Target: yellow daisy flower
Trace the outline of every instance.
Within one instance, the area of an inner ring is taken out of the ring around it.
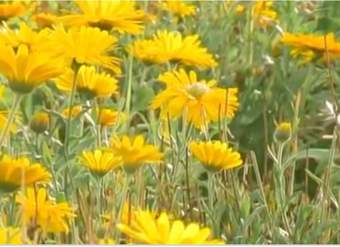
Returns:
[[[191,70],[188,74],[185,70],[181,69],[178,71],[167,72],[159,76],[159,81],[163,82],[166,86],[165,90],[159,93],[153,100],[151,106],[152,109],[161,109],[161,114],[162,118],[169,116],[171,118],[175,118],[184,115],[186,120],[197,128],[203,128],[211,122],[215,122],[222,118],[223,116],[229,119],[233,118],[239,105],[237,96],[238,88],[233,88],[225,89],[216,87],[216,81],[214,80],[207,81],[203,80],[198,80],[196,73]]]
[[[59,59],[50,57],[47,53],[39,52],[29,51],[28,47],[24,45],[20,45],[16,52],[11,46],[0,45],[0,71],[8,80],[8,84],[11,89],[15,92],[21,94],[29,93],[36,87],[44,83],[48,80],[58,76],[63,72],[62,65]]]
[[[0,245],[17,244],[23,244],[22,240],[21,231],[19,228],[5,227],[1,227],[0,230]]]
[[[81,160],[81,164],[86,167],[94,174],[99,176],[103,176],[110,171],[120,166],[122,161],[121,157],[120,156],[116,156],[112,151],[96,150],[94,151],[85,151],[82,153]]]
[[[82,14],[74,14],[66,16],[59,18],[59,20],[68,26],[71,25],[87,25],[100,28],[105,30],[109,30],[114,29],[121,33],[140,34],[143,30],[143,21],[145,17],[145,14],[143,10],[137,10],[136,7],[135,1],[127,0],[114,0],[116,1],[98,0],[95,1],[91,0],[75,0],[76,3],[81,10]]]
[[[171,220],[165,211],[158,216],[148,211],[137,210],[133,212],[134,216],[130,224],[118,224],[118,229],[130,238],[132,243],[141,244],[224,244],[224,241],[216,239],[214,240],[209,240],[211,233],[210,229],[206,227],[202,228],[196,223],[191,223],[186,225],[180,220]]]
[[[125,119],[126,118],[125,113],[113,110],[109,108],[101,108],[99,111],[99,124],[104,127],[112,126],[116,124],[121,120]]]
[[[0,21],[9,19],[9,18],[23,15],[25,13],[26,9],[25,5],[21,4],[22,3],[16,2],[10,3],[0,2]]]
[[[133,137],[124,136],[120,139],[114,137],[112,141],[112,146],[114,153],[122,157],[123,168],[128,172],[132,172],[136,170],[140,166],[146,163],[158,163],[162,161],[163,155],[156,146],[145,143],[144,137],[141,135]]]
[[[82,111],[82,106],[80,105],[74,105],[76,106],[72,106],[71,111],[71,118],[77,118],[80,114]],[[70,111],[69,107],[67,107],[62,111],[61,115],[65,118],[68,119],[69,115],[69,109]]]
[[[322,35],[309,34],[293,33],[284,33],[281,39],[281,42],[293,48],[290,54],[294,57],[301,56],[304,60],[304,62],[308,62],[315,58],[316,55],[320,56],[324,59],[326,58],[326,54],[325,37]],[[330,58],[340,58],[340,42],[336,40],[334,33],[327,33],[326,38],[327,48]]]
[[[5,127],[8,120],[8,111],[0,111],[0,129],[3,129]],[[11,133],[15,133],[17,128],[15,123],[11,123],[10,128],[9,126],[9,130]]]
[[[273,1],[259,0],[257,0],[254,4],[252,8],[252,9],[256,23],[257,25],[261,27],[265,27],[272,23],[277,22],[278,18],[277,13],[276,11],[272,9]]]
[[[30,127],[34,132],[38,133],[42,133],[45,131],[49,128],[50,121],[50,117],[48,113],[41,111],[40,112],[36,112],[33,116],[30,123]]]
[[[229,147],[227,143],[219,141],[198,142],[194,141],[190,143],[189,148],[194,157],[195,157],[201,162],[204,167],[210,171],[217,172],[223,170],[234,168],[239,166],[243,163],[240,155],[237,151],[233,151],[233,149]]]
[[[36,192],[34,188],[28,188],[25,195],[21,194],[17,195],[16,200],[21,206],[22,209],[21,214],[22,219],[22,223],[30,229],[34,229],[38,227],[45,233],[52,233],[69,232],[68,221],[75,217],[74,211],[67,202],[63,202],[57,203],[53,199],[49,199],[47,192],[45,188],[39,188]]]
[[[7,155],[4,155],[0,162],[0,190],[6,192],[12,192],[20,188],[23,182],[23,186],[30,186],[36,183],[46,183],[50,181],[51,175],[41,164],[37,163],[32,163],[26,158],[20,157],[22,158],[14,158]]]
[[[178,32],[171,32],[164,30],[166,31],[159,31],[154,35],[152,39],[138,40],[128,47],[128,50],[137,58],[143,61],[158,64],[164,64],[171,61],[180,63],[191,66],[195,66],[203,68],[213,68],[217,66],[217,63],[211,54],[207,50],[207,48],[202,47],[198,35],[193,35],[182,37],[182,34]]]
[[[119,66],[120,60],[110,54],[114,48],[117,42],[117,39],[106,31],[102,31],[98,28],[88,27],[83,26],[79,28],[75,27],[71,28],[66,31],[63,26],[58,26],[51,35],[53,49],[56,53],[55,55],[62,57],[71,65],[73,61],[78,64],[97,65],[108,69],[116,73],[120,73],[121,71]]]
[[[194,5],[186,3],[181,0],[163,0],[161,6],[161,8],[170,12],[181,17],[189,16],[193,16],[196,14],[196,10]]]
[[[35,21],[39,27],[40,28],[52,27],[53,25],[54,24],[58,22],[58,16],[54,15],[50,13],[39,13],[34,15],[33,14],[32,19]]]
[[[109,97],[114,94],[117,94],[118,86],[117,80],[108,74],[104,72],[97,72],[95,67],[91,66],[86,66],[82,65],[79,70],[77,74],[76,81],[77,91],[88,98],[101,97]],[[63,91],[70,92],[72,91],[74,72],[70,68],[66,73],[59,77],[56,81],[56,86]]]
[[[48,29],[44,29],[38,32],[34,31],[24,22],[20,22],[18,30],[12,30],[6,26],[1,28],[0,35],[0,41],[7,45],[17,48],[21,45],[26,45],[28,49],[34,51],[41,50],[45,49],[45,53],[51,48],[44,45],[48,43],[51,31]]]

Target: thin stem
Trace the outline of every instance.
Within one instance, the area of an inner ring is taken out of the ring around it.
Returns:
[[[0,147],[2,146],[5,139],[7,135],[11,125],[13,122],[15,118],[15,116],[17,109],[20,104],[22,97],[21,95],[17,94],[15,94],[14,99],[9,115],[7,122],[1,133],[0,138]]]
[[[121,221],[122,213],[123,215],[124,205],[127,197],[130,181],[130,174],[125,173],[125,179],[123,189],[121,195],[120,201],[119,203],[119,207],[116,216],[116,221],[117,223]],[[116,232],[116,237],[117,241],[119,240],[120,236],[119,231]]]
[[[128,74],[128,78],[127,89],[126,98],[125,111],[127,115],[128,116],[129,116],[131,108],[131,100],[132,90],[133,72],[133,57],[131,54],[129,57],[129,64],[128,69],[129,67]]]

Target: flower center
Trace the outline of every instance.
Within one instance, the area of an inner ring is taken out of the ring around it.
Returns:
[[[187,86],[186,91],[192,96],[197,99],[198,98],[199,98],[204,94],[209,91],[210,88],[205,84],[200,82],[196,82],[196,83],[191,84]]]

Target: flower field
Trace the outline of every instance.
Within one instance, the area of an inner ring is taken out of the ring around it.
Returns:
[[[14,0],[0,3],[0,244],[213,244],[340,243],[340,111],[339,107],[340,63],[340,1],[257,1],[105,0],[43,1]]]

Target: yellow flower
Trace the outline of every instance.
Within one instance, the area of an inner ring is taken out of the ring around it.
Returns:
[[[28,47],[24,45],[20,45],[16,52],[11,46],[0,45],[0,71],[8,80],[8,85],[14,92],[18,93],[23,94],[31,92],[34,88],[44,83],[48,80],[58,76],[63,72],[59,59],[50,57],[47,53],[39,52],[29,51]]]
[[[112,151],[96,150],[92,152],[88,151],[84,151],[82,154],[81,158],[81,164],[88,168],[92,173],[99,176],[103,176],[108,172],[120,166],[122,161],[121,157],[120,156],[116,156]]]
[[[89,27],[71,28],[66,31],[63,26],[58,26],[51,35],[53,49],[57,55],[62,57],[71,65],[74,61],[78,64],[97,65],[108,69],[116,73],[120,73],[121,71],[119,66],[120,60],[110,54],[114,48],[117,42],[117,39],[106,31],[102,31],[98,28]]]
[[[292,128],[291,123],[287,122],[282,122],[276,127],[274,135],[275,140],[280,142],[284,142],[290,139],[292,135]]]
[[[5,126],[8,120],[7,115],[8,117],[8,111],[0,111],[0,129],[3,129]],[[15,133],[17,128],[16,129],[16,125],[15,123],[11,123],[10,127],[9,128],[9,129],[11,133]]]
[[[164,64],[171,61],[181,63],[185,65],[201,67],[202,68],[212,68],[218,66],[212,55],[207,50],[207,48],[202,47],[198,35],[192,35],[184,37],[178,32],[171,32],[164,30],[166,31],[159,31],[154,35],[152,39],[138,40],[128,47],[128,50],[137,58],[143,61],[158,64]]]
[[[123,168],[128,172],[134,172],[137,168],[145,163],[158,163],[162,161],[163,155],[156,146],[145,143],[144,137],[141,135],[137,135],[139,136],[133,137],[123,136],[121,139],[114,137],[112,141],[112,146],[114,153],[122,157]]]
[[[23,15],[26,10],[25,6],[19,2],[7,3],[2,2],[1,4],[0,2],[0,20],[6,20],[12,17],[20,16]]]
[[[26,186],[30,186],[36,183],[46,183],[50,181],[51,175],[41,164],[37,163],[32,163],[26,158],[20,157],[22,158],[14,158],[7,155],[4,155],[0,162],[0,190],[6,192],[12,192],[18,189],[22,185]]]
[[[49,40],[49,36],[51,32],[49,29],[44,29],[38,32],[33,31],[25,22],[20,22],[19,26],[19,30],[15,30],[15,31],[11,29],[6,26],[1,29],[0,34],[0,41],[7,45],[17,48],[21,45],[26,45],[29,50],[36,51],[45,49],[46,53],[50,47],[47,48],[45,45]]]
[[[166,10],[172,13],[181,17],[189,16],[193,16],[196,14],[196,10],[194,5],[186,3],[181,0],[163,0],[161,5],[162,9]]]
[[[237,167],[242,164],[242,160],[240,155],[237,151],[233,151],[233,149],[229,147],[227,143],[224,143],[219,141],[199,142],[194,141],[190,143],[189,147],[194,157],[195,157],[201,162],[204,167],[210,171],[217,172],[217,171],[229,169]]]
[[[161,114],[162,118],[169,116],[171,118],[176,118],[184,114],[186,120],[190,123],[193,123],[196,128],[203,128],[211,122],[215,122],[224,117],[233,118],[238,107],[237,88],[231,88],[225,89],[216,87],[216,81],[214,80],[207,81],[203,80],[198,80],[196,73],[191,70],[188,74],[185,70],[181,69],[178,71],[167,72],[159,76],[159,81],[165,83],[166,88],[156,96],[152,102],[151,107],[154,109],[161,108]]]
[[[109,238],[101,238],[97,241],[98,243],[96,244],[103,245],[114,245],[117,243],[113,240],[115,239]]]
[[[32,118],[30,123],[30,127],[34,132],[38,133],[42,133],[48,129],[50,121],[50,118],[48,113],[40,111],[40,112],[35,113]]]
[[[76,106],[72,106],[71,111],[71,118],[77,118],[79,116],[82,111],[82,106],[80,105],[74,105]],[[67,107],[61,112],[63,113],[61,113],[64,118],[68,119],[69,115],[69,107]]]
[[[237,15],[242,15],[245,11],[246,10],[245,6],[241,4],[237,4],[235,8],[235,11]]]
[[[208,240],[211,233],[210,228],[200,228],[199,224],[193,223],[186,225],[180,220],[171,220],[165,211],[157,217],[152,212],[147,211],[138,210],[134,212],[134,217],[130,224],[118,224],[118,229],[129,237],[132,243],[143,244],[222,244],[225,242],[221,240]]]
[[[17,195],[16,200],[22,207],[21,215],[22,219],[22,223],[30,229],[42,228],[40,229],[46,233],[50,233],[69,232],[68,221],[74,217],[74,211],[67,202],[63,202],[57,203],[53,200],[48,198],[47,191],[43,188],[39,188],[36,192],[34,188],[28,188],[25,195],[21,194]]]
[[[72,25],[87,25],[100,28],[105,30],[109,30],[114,29],[121,33],[137,34],[143,32],[143,22],[145,15],[144,10],[137,10],[134,1],[128,0],[114,0],[116,1],[98,0],[95,1],[91,0],[75,0],[76,3],[81,10],[82,14],[76,14],[65,16],[58,19],[67,26]]]
[[[88,98],[99,97],[109,97],[114,94],[116,94],[118,89],[117,80],[108,74],[104,72],[97,72],[95,67],[82,65],[79,70],[77,74],[76,81],[77,91]],[[73,80],[74,74],[73,70],[69,69],[66,73],[59,77],[56,81],[56,85],[60,90],[68,92],[72,91]]]
[[[257,0],[254,4],[252,8],[252,9],[257,26],[258,25],[261,27],[265,27],[272,23],[276,22],[277,20],[277,13],[276,11],[272,9],[273,1],[259,0]]]
[[[0,245],[17,244],[23,244],[22,240],[21,231],[19,228],[5,227],[6,228],[2,227],[0,229]]]
[[[58,21],[58,17],[55,15],[48,13],[40,13],[33,15],[32,18],[37,24],[40,28],[50,27]]]
[[[284,33],[282,37],[281,42],[293,48],[291,54],[294,58],[300,56],[303,58],[304,62],[308,62],[312,60],[316,55],[320,56],[324,59],[326,59],[326,51],[325,40],[326,38],[327,48],[330,58],[340,58],[340,43],[336,39],[334,33],[328,33],[325,38],[323,35],[292,33]]]
[[[117,111],[107,108],[101,108],[99,111],[99,124],[102,126],[112,126],[116,124],[121,120],[126,118],[125,114],[122,112]]]

